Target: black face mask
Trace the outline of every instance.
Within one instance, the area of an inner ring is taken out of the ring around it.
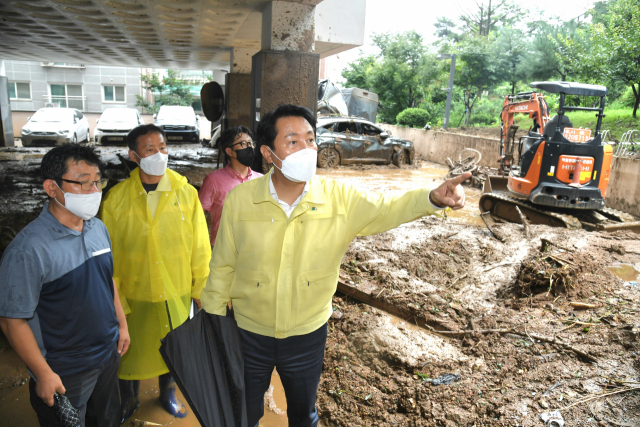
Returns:
[[[254,150],[251,146],[246,148],[235,151],[236,157],[237,160],[243,165],[249,167],[253,165],[254,159]]]

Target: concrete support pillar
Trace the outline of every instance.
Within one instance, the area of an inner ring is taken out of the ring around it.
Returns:
[[[252,118],[254,131],[261,116],[281,104],[287,103],[301,105],[316,112],[319,56],[314,53],[315,25],[315,6],[281,1],[271,1],[263,12],[262,19],[262,50],[252,57]]]
[[[302,52],[313,52],[315,47],[315,6],[289,2],[279,1],[271,1],[262,13],[262,51],[275,50],[282,51],[284,50]]]
[[[250,129],[252,125],[251,116],[251,82],[252,56],[256,53],[256,49],[242,48],[233,48],[231,54],[231,60],[230,73],[226,74],[225,83],[226,117],[223,123],[223,130],[236,126],[243,125]]]

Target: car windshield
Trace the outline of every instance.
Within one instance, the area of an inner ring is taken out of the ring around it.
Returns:
[[[130,110],[118,109],[109,109],[104,111],[100,119],[101,121],[118,122],[135,122],[137,118],[135,111]]]
[[[38,110],[30,120],[32,122],[73,122],[73,112],[66,110],[62,110],[56,109],[50,108],[52,109],[44,109]]]
[[[174,119],[179,120],[195,120],[195,115],[192,109],[186,107],[184,108],[162,108],[158,114],[157,119],[160,120],[170,120]]]

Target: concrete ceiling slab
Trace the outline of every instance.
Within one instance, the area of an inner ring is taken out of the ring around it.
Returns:
[[[230,48],[236,47],[261,49],[261,13],[268,2],[257,0],[28,0],[1,0],[0,5],[0,59],[127,66],[190,69],[229,69]],[[282,0],[316,6],[324,0]]]

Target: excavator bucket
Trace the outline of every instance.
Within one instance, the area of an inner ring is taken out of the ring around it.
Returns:
[[[508,178],[506,177],[491,175],[487,175],[487,179],[484,182],[483,189],[483,193],[508,193],[508,189],[507,186],[508,182]]]

